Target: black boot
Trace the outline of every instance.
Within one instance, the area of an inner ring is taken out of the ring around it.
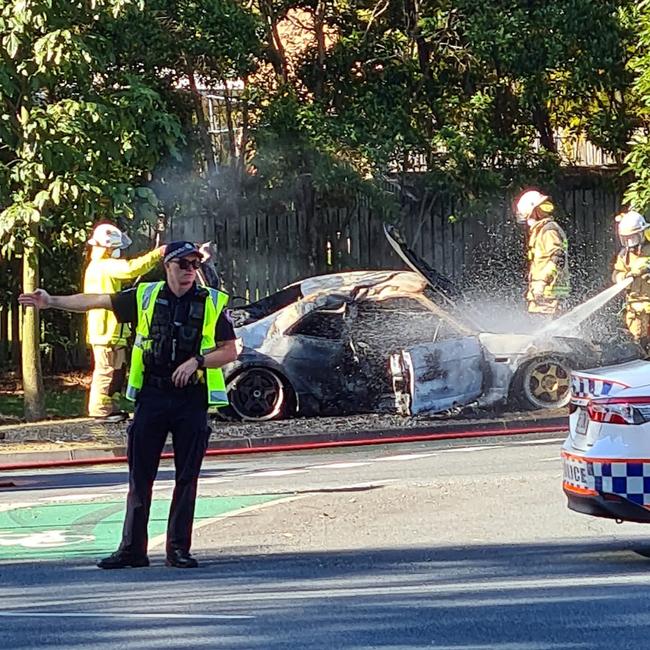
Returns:
[[[189,552],[181,549],[174,549],[167,552],[166,566],[178,568],[194,568],[198,567],[198,562],[191,556]]]
[[[109,556],[101,560],[97,564],[98,567],[104,569],[117,569],[129,567],[137,568],[148,567],[150,563],[148,557],[145,555],[134,555],[127,551],[118,550]]]

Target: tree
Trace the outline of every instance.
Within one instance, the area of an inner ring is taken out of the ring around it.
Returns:
[[[634,22],[628,18],[636,3],[629,1],[560,0],[551,3],[540,0],[487,0],[481,3],[470,0],[375,0],[352,3],[291,2],[310,11],[337,37],[325,53],[322,47],[309,48],[296,68],[296,77],[273,95],[259,122],[263,138],[277,145],[267,134],[300,133],[282,142],[287,159],[299,159],[305,141],[339,167],[346,164],[361,178],[373,178],[377,186],[388,174],[400,178],[410,170],[426,169],[430,186],[460,190],[470,197],[519,184],[525,177],[556,170],[566,155],[555,136],[591,141],[622,160],[636,122],[631,70],[627,64],[635,37]],[[277,14],[286,15],[286,3],[278,3]],[[267,154],[265,147],[257,147],[259,161]],[[268,158],[277,157],[277,149],[268,148]],[[318,175],[317,161],[309,172]]]
[[[642,0],[638,4],[636,11],[630,16],[630,21],[638,25],[639,35],[638,45],[630,62],[629,66],[635,75],[634,90],[638,100],[637,118],[631,144],[631,149],[626,159],[627,166],[625,170],[630,180],[624,198],[628,205],[638,210],[647,210],[650,206],[650,23],[650,0]]]
[[[154,193],[143,185],[161,156],[175,153],[181,130],[177,119],[168,111],[159,94],[134,73],[125,73],[113,64],[111,45],[100,34],[100,25],[117,19],[121,13],[139,4],[131,0],[5,0],[0,5],[0,240],[3,254],[22,257],[23,291],[31,291],[39,285],[39,251],[45,232],[62,242],[84,242],[90,222],[101,219],[127,219],[154,214],[158,203]],[[22,365],[26,419],[44,417],[43,389],[39,353],[40,329],[37,312],[27,309],[23,316]]]

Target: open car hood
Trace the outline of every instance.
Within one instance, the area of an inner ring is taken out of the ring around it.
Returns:
[[[475,332],[483,331],[483,327],[468,314],[463,312],[459,306],[464,297],[462,292],[453,281],[432,267],[412,250],[395,227],[389,224],[384,224],[384,233],[390,245],[404,262],[427,282],[430,289],[428,296],[440,310],[447,313],[451,320],[460,321],[467,330]]]

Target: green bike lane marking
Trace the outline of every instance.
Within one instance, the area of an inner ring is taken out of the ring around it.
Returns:
[[[98,556],[114,551],[120,542],[125,506],[124,500],[57,504],[27,505],[0,513],[0,560],[31,559],[35,560]],[[195,527],[200,527],[201,523],[217,517],[235,513],[239,510],[275,501],[285,500],[286,495],[261,494],[257,495],[221,497],[200,497],[197,501],[195,515]],[[165,533],[171,499],[154,499],[151,509],[149,525],[149,540]]]

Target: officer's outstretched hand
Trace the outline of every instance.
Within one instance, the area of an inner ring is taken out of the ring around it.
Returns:
[[[199,248],[201,255],[201,261],[204,263],[210,261],[214,256],[213,246],[211,240],[202,244]]]
[[[198,362],[195,358],[191,358],[179,366],[173,373],[171,378],[173,383],[177,388],[181,388],[187,385],[189,380],[198,368]]]
[[[38,309],[45,309],[49,307],[51,303],[51,298],[47,291],[41,289],[37,289],[32,293],[19,294],[18,302],[25,307],[34,307]]]

